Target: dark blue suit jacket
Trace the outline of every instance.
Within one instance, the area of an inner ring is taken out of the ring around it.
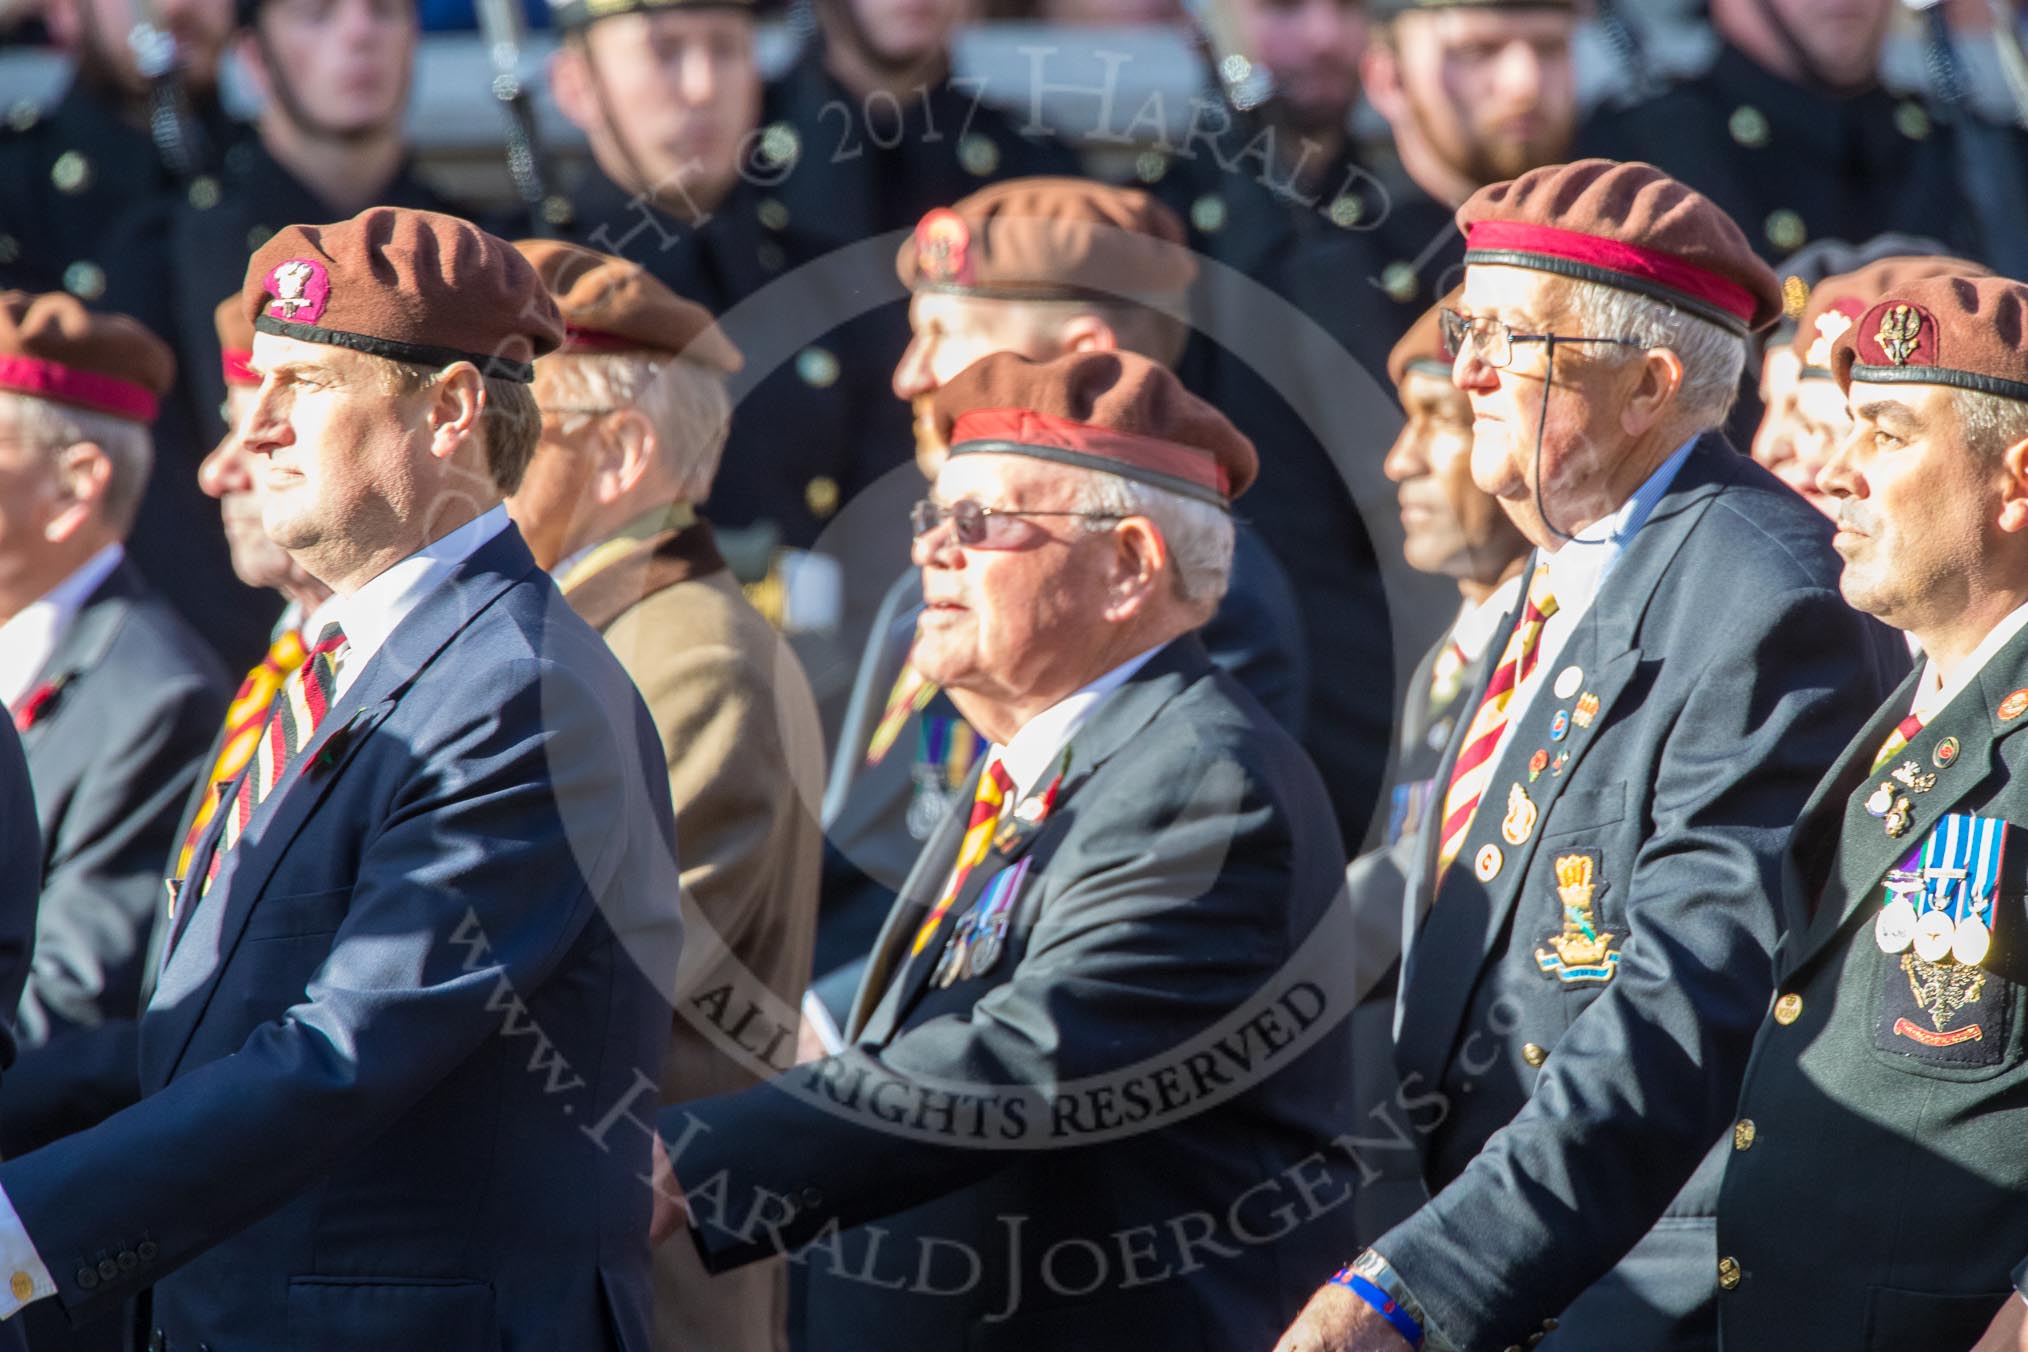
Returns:
[[[510,527],[424,598],[357,675],[290,772],[262,804],[202,901],[188,892],[140,1038],[142,1102],[89,1129],[0,1167],[0,1178],[74,1318],[86,1318],[155,1283],[155,1321],[171,1349],[427,1347],[431,1352],[523,1346],[646,1349],[649,1307],[645,1138],[597,1128],[664,1054],[679,927],[672,822],[661,750],[640,700],[598,637],[573,615]],[[205,840],[190,867],[201,878],[216,841]]]

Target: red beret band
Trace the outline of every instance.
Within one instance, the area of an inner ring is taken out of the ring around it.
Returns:
[[[19,355],[0,355],[0,388],[91,409],[140,422],[153,422],[158,410],[158,398],[143,385],[43,359]]]
[[[1750,289],[1674,256],[1632,244],[1556,227],[1508,220],[1479,220],[1469,224],[1465,263],[1520,265],[1631,290],[1677,305],[1740,335],[1750,331],[1758,301]]]
[[[960,415],[952,425],[950,454],[1010,452],[1110,473],[1156,486],[1223,508],[1228,505],[1229,477],[1212,452],[1157,438],[1092,425],[1020,408],[973,409]]]

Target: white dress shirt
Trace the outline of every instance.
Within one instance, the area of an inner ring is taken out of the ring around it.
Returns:
[[[2028,603],[2009,613],[1997,624],[1959,666],[1946,684],[1933,658],[1927,660],[1911,701],[1910,712],[1919,716],[1926,725],[1973,682],[1988,663],[2028,622]]]
[[[1573,632],[1591,608],[1603,583],[1670,486],[1695,444],[1695,436],[1671,454],[1615,513],[1581,530],[1557,550],[1536,559],[1549,567],[1549,588],[1557,603],[1557,611],[1545,622],[1538,642],[1538,655],[1530,676],[1517,687],[1507,706],[1507,722],[1493,754],[1497,762],[1539,690],[1556,676],[1558,659]]]
[[[0,626],[0,702],[12,710],[30,691],[84,604],[124,558],[124,547],[117,541],[102,548],[49,591]]]
[[[346,690],[404,618],[460,564],[507,527],[510,521],[503,506],[496,506],[392,566],[348,596],[334,596],[321,605],[304,632],[311,643],[324,625],[335,619],[345,631],[348,649],[338,674],[338,693]],[[0,1319],[9,1318],[25,1304],[55,1294],[56,1286],[5,1191],[0,1192],[0,1288]],[[87,570],[82,569],[63,585],[67,587]]]
[[[1501,620],[1511,614],[1516,606],[1527,575],[1525,571],[1501,583],[1479,603],[1464,601],[1448,637],[1458,648],[1468,664],[1478,661],[1484,654],[1495,636]]]

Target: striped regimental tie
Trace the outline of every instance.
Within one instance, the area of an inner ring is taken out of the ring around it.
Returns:
[[[251,758],[275,697],[289,676],[304,664],[308,651],[301,633],[293,628],[275,639],[263,661],[249,672],[229,705],[219,751],[206,781],[207,790],[201,798],[176,860],[174,877],[185,877],[196,846],[217,810],[221,789],[235,780]],[[171,918],[176,913],[172,901]]]
[[[338,670],[345,656],[346,639],[339,625],[333,622],[322,630],[303,664],[284,681],[279,697],[275,699],[258,744],[230,804],[198,895],[202,898],[219,871],[223,859],[236,844],[258,806],[283,779],[300,750],[310,741],[335,700]]]
[[[1521,618],[1502,653],[1484,697],[1473,718],[1451,776],[1445,799],[1438,867],[1439,879],[1456,857],[1464,841],[1493,770],[1493,757],[1508,720],[1508,709],[1516,689],[1532,674],[1539,656],[1539,639],[1547,620],[1557,612],[1557,602],[1549,590],[1549,567],[1545,563],[1538,565],[1532,577]]]
[[[1877,753],[1871,771],[1877,773],[1899,754],[1923,728],[1923,718],[1918,714],[1912,713],[1899,722],[1884,741]]]
[[[918,930],[910,949],[911,956],[920,954],[930,941],[955,899],[959,895],[970,872],[986,857],[1003,806],[1013,787],[1011,777],[999,759],[994,758],[980,777],[975,799],[950,882]]]

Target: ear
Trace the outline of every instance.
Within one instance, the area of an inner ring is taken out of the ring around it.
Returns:
[[[430,454],[437,459],[449,461],[471,442],[477,432],[485,401],[484,381],[473,363],[460,361],[447,368],[425,395],[429,399],[428,420],[431,433]]]
[[[273,99],[273,83],[262,46],[251,27],[240,31],[232,42],[233,49],[260,105],[265,106]]]
[[[2018,533],[2028,528],[2028,438],[2006,448],[2001,454],[1999,470],[2001,501],[1998,523],[2001,529],[2010,533]]]
[[[1092,352],[1110,352],[1120,349],[1116,331],[1099,314],[1081,313],[1070,318],[1062,327],[1059,336],[1062,352],[1066,354]]]
[[[43,524],[43,533],[48,542],[59,543],[72,539],[101,514],[101,508],[112,474],[111,460],[96,442],[79,442],[56,451],[54,479],[49,506],[50,514]]]
[[[1107,600],[1103,613],[1108,622],[1123,623],[1141,615],[1153,601],[1156,587],[1169,585],[1168,573],[1170,558],[1166,542],[1150,520],[1139,516],[1126,518],[1114,526],[1111,536],[1113,550]]]
[[[1685,371],[1681,358],[1670,348],[1650,348],[1642,354],[1638,379],[1620,404],[1620,427],[1630,437],[1638,437],[1653,429],[1663,418],[1671,407],[1684,381]]]
[[[1368,101],[1390,126],[1398,127],[1411,116],[1402,87],[1399,62],[1394,46],[1394,37],[1382,26],[1376,26],[1362,54],[1360,64],[1361,88]]]
[[[581,37],[565,37],[557,46],[550,59],[548,73],[551,92],[559,110],[582,132],[589,134],[598,122],[598,112],[591,91],[592,72],[589,67],[589,54]]]
[[[643,482],[654,463],[657,451],[657,438],[652,423],[636,409],[621,409],[607,417],[603,435],[598,438],[598,449],[590,486],[593,498],[600,506],[611,506],[632,492]]]

